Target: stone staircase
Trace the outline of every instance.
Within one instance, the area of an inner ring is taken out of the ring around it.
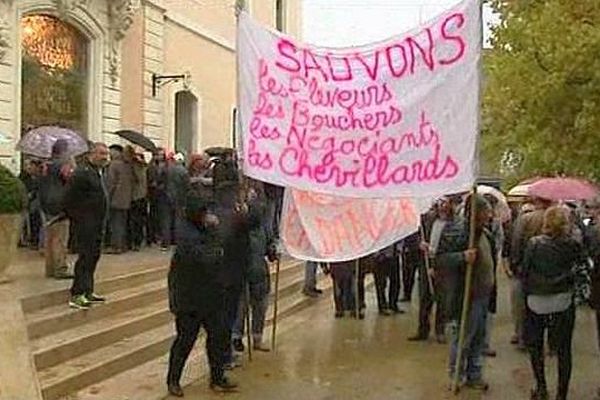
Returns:
[[[63,399],[97,399],[126,400],[160,398],[164,397],[164,375],[166,371],[166,357],[174,335],[174,328],[168,307],[167,278],[168,267],[164,265],[149,265],[146,269],[133,273],[114,277],[97,283],[97,291],[108,297],[106,304],[96,306],[89,310],[72,310],[67,306],[68,290],[60,290],[22,299],[31,348],[43,395],[46,400]],[[312,304],[316,301],[301,294],[304,277],[303,262],[288,259],[281,262],[278,320],[282,320]],[[199,340],[191,358],[194,364],[202,366],[186,373],[184,384],[199,378],[207,372],[204,358],[204,340]],[[331,291],[331,279],[325,279],[321,285],[325,292],[324,297]],[[147,376],[137,388],[133,382],[140,382],[140,376]],[[272,309],[269,309],[267,324],[271,324]]]

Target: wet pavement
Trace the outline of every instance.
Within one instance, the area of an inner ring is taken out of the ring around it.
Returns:
[[[508,296],[503,289],[499,313],[493,335],[493,345],[499,357],[486,360],[485,375],[491,386],[490,391],[485,394],[464,389],[457,397],[447,390],[448,380],[446,371],[447,345],[440,345],[432,341],[418,344],[407,342],[407,338],[416,331],[417,304],[405,305],[410,313],[404,315],[381,317],[376,313],[374,292],[368,294],[369,305],[367,318],[362,321],[349,319],[337,320],[333,318],[332,301],[327,299],[285,321],[278,337],[278,348],[275,354],[255,354],[253,362],[244,361],[244,366],[230,374],[240,385],[240,392],[226,395],[227,398],[272,400],[289,399],[323,400],[388,399],[406,400],[473,399],[513,400],[528,399],[533,380],[526,354],[519,352],[509,344],[512,328],[509,317]],[[592,400],[600,381],[600,361],[592,312],[587,309],[579,309],[575,337],[573,375],[570,400]],[[202,380],[184,389],[188,399],[222,399],[224,395],[211,393],[206,381]],[[548,357],[547,366],[548,382],[553,393],[556,380],[556,360]]]

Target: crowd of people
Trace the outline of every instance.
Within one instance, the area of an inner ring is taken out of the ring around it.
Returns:
[[[23,245],[44,247],[47,276],[59,279],[74,278],[69,306],[83,310],[106,300],[94,292],[94,272],[102,251],[119,254],[155,244],[165,251],[175,245],[169,275],[169,298],[178,336],[172,345],[167,380],[168,391],[175,396],[184,395],[179,383],[184,366],[202,326],[206,331],[212,388],[229,391],[237,386],[225,377],[225,370],[238,365],[236,353],[244,351],[244,329],[251,329],[251,346],[258,351],[270,351],[263,338],[270,285],[269,263],[278,261],[277,236],[281,199],[281,189],[239,176],[233,151],[227,151],[212,159],[208,154],[192,155],[187,162],[183,154],[168,154],[159,148],[148,161],[131,146],[90,144],[90,151],[76,160],[68,157],[68,145],[58,140],[49,161],[27,160],[21,177],[29,193],[29,207],[24,223]],[[505,274],[509,282],[514,334],[510,340],[517,350],[529,351],[535,383],[531,399],[548,399],[548,391],[544,371],[545,347],[558,358],[559,375],[556,399],[567,399],[572,365],[572,338],[578,306],[587,304],[595,307],[600,335],[600,201],[583,204],[557,204],[538,198],[514,203],[511,218],[501,218],[497,210],[500,199],[488,194],[444,196],[422,218],[421,230],[391,246],[359,260],[319,265],[333,279],[334,318],[365,318],[365,276],[374,274],[378,313],[383,316],[405,313],[400,304],[412,300],[415,285],[419,295],[418,329],[409,341],[428,341],[432,331],[438,343],[450,342],[449,373],[454,378],[460,353],[460,382],[473,389],[487,390],[482,358],[497,356],[490,340],[498,301],[499,273]],[[473,270],[463,349],[458,349],[465,292],[465,272],[470,264]],[[306,262],[304,294],[315,298],[321,294],[316,279],[319,262]],[[66,257],[69,247],[78,257],[72,275]],[[246,313],[252,314],[250,326],[245,327]]]
[[[498,210],[499,199],[490,194],[472,196],[464,194],[441,198],[422,218],[422,230],[388,248],[360,260],[323,265],[325,272],[330,273],[334,284],[335,318],[349,316],[362,319],[365,311],[364,280],[366,274],[373,272],[379,313],[384,316],[400,313],[399,302],[410,301],[416,273],[419,297],[418,328],[415,335],[409,337],[408,341],[428,341],[433,327],[436,342],[442,344],[450,341],[449,376],[452,381],[455,377],[458,353],[460,325],[465,293],[465,276],[468,264],[472,265],[472,280],[459,379],[459,385],[485,391],[490,387],[483,374],[483,357],[497,357],[491,342],[494,317],[497,310],[499,274],[505,274],[510,286],[510,297],[514,334],[509,340],[518,351],[529,352],[535,385],[531,392],[531,400],[549,399],[544,370],[546,350],[558,359],[558,384],[556,399],[567,400],[572,366],[572,340],[578,306],[591,307],[596,310],[599,349],[600,340],[600,200],[577,204],[565,203],[558,204],[539,198],[523,199],[511,204],[511,218],[501,219]],[[404,297],[398,300],[402,282]],[[470,243],[472,223],[475,236]]]

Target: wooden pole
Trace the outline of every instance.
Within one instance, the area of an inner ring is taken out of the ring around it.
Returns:
[[[458,394],[460,390],[460,384],[462,361],[464,350],[465,334],[466,336],[470,303],[472,280],[473,263],[468,263],[465,276],[465,283],[461,317],[459,327],[458,347],[453,382],[453,389],[455,394]],[[471,196],[469,230],[469,242],[468,249],[472,249],[476,247],[476,220],[477,208],[476,204],[477,188],[476,184],[473,188]]]
[[[279,289],[280,273],[280,261],[279,256],[276,261],[275,282],[274,297],[273,310],[272,325],[271,346],[273,353],[276,348],[276,334],[277,330],[278,308]]]
[[[250,294],[249,285],[247,282],[245,285],[244,301],[245,315],[245,320],[247,340],[247,346],[249,361],[252,361],[253,357],[252,356],[252,348],[253,344],[252,337],[252,333],[250,315]]]

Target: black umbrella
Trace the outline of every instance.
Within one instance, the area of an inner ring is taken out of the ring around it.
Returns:
[[[235,150],[236,149],[225,147],[211,147],[204,150],[205,153],[212,157],[219,157],[221,158],[225,156],[234,154]]]
[[[121,130],[113,133],[130,142],[143,148],[148,151],[152,152],[156,152],[157,147],[149,138],[145,136],[141,133],[131,130]]]

